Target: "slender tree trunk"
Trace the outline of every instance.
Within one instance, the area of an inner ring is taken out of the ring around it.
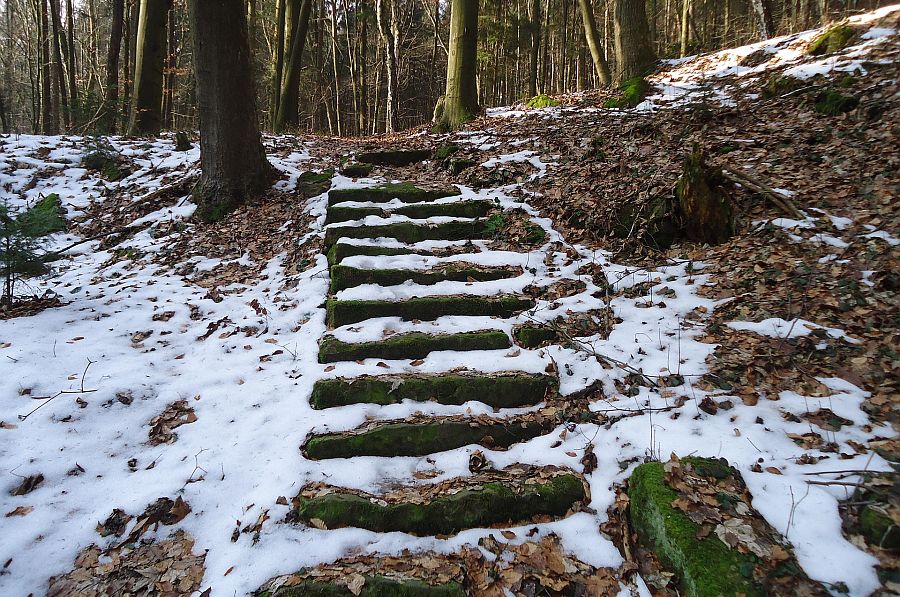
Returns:
[[[298,123],[298,114],[299,78],[303,52],[305,47],[312,5],[312,0],[303,0],[298,16],[297,28],[291,36],[292,42],[289,53],[284,63],[284,73],[281,79],[281,88],[273,123],[273,131],[282,132],[288,127],[296,127]]]
[[[9,124],[3,85],[0,83],[0,127],[2,127],[2,133],[9,133]]]
[[[110,29],[110,39],[108,47],[106,66],[106,93],[100,127],[111,135],[116,131],[119,79],[119,58],[122,38],[124,17],[124,0],[112,0],[112,15]]]
[[[58,116],[54,114],[52,97],[51,46],[47,0],[40,0],[40,57],[41,105],[41,133],[46,134],[58,134]]]
[[[60,0],[50,0],[49,4],[50,8],[52,37],[53,62],[54,78],[53,86],[54,100],[56,104],[56,111],[61,115],[66,130],[70,125],[70,118],[68,97],[67,80],[65,75],[62,48],[63,34],[60,11]]]
[[[452,0],[450,23],[450,33],[446,93],[435,108],[435,124],[438,129],[451,130],[474,118],[479,111],[476,79],[479,0]]]
[[[687,56],[689,47],[690,37],[690,32],[689,23],[691,12],[692,3],[691,0],[683,0],[681,25],[680,48],[680,56],[683,57]]]
[[[135,59],[135,70],[133,100],[128,130],[129,135],[154,135],[159,133],[162,123],[161,112],[163,95],[164,69],[166,54],[166,33],[167,15],[172,0],[141,0]]]
[[[644,0],[615,0],[614,29],[616,41],[616,65],[617,69],[616,82],[621,83],[630,79],[646,75],[652,68],[656,59],[650,40]]]
[[[267,188],[273,176],[273,169],[266,159],[258,128],[245,12],[241,1],[224,3],[219,0],[192,0],[189,4],[194,47],[194,66],[200,122],[202,175],[195,195],[198,205],[198,216],[207,220],[219,219],[236,206],[261,193]]]
[[[73,0],[66,0],[67,20],[67,55],[68,73],[70,93],[70,101],[73,109],[77,108],[79,95],[76,75],[76,48],[74,38],[75,22]]]
[[[584,27],[585,36],[592,58],[594,69],[602,85],[607,87],[611,82],[611,76],[609,66],[606,60],[603,47],[598,33],[593,9],[591,4],[591,0],[578,0]]]
[[[529,97],[533,97],[537,95],[538,71],[538,61],[540,52],[541,34],[541,16],[542,0],[532,0],[531,9],[531,20],[530,24],[531,34],[531,39],[529,71],[528,92]]]
[[[394,19],[386,14],[388,9],[394,14],[393,4],[398,0],[376,0],[377,23],[381,34],[385,54],[386,76],[386,99],[385,122],[385,132],[394,132],[396,124],[398,102],[397,91],[398,84],[396,40],[391,22]]]
[[[273,75],[269,106],[270,117],[270,122],[274,130],[277,130],[275,123],[277,119],[282,83],[282,77],[284,69],[284,46],[286,22],[286,2],[289,0],[277,0],[275,27],[276,25],[276,35],[274,43],[273,70]]]
[[[341,98],[340,87],[339,62],[338,46],[339,48],[339,39],[337,27],[337,4],[335,0],[332,0],[331,15],[332,53],[332,62],[334,94],[335,120],[338,137],[343,135],[340,100]]]
[[[164,73],[163,118],[163,127],[172,130],[174,123],[174,107],[178,50],[176,32],[175,12],[174,8],[168,11],[168,40]]]
[[[750,0],[756,19],[759,34],[762,39],[768,39],[774,35],[775,29],[770,0]]]

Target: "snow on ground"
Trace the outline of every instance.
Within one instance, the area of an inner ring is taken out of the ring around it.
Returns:
[[[538,526],[538,537],[554,531],[577,557],[595,566],[619,566],[623,557],[598,529],[615,497],[611,488],[646,457],[698,454],[725,457],[742,472],[761,514],[793,543],[802,566],[815,580],[846,583],[852,595],[866,595],[878,586],[872,558],[842,538],[837,503],[848,496],[842,487],[807,484],[809,472],[889,469],[880,456],[856,455],[850,444],[892,434],[888,428],[870,426],[861,406],[868,393],[844,380],[822,379],[832,394],[806,397],[789,391],[750,406],[723,391],[707,392],[695,387],[715,346],[699,342],[704,319],[717,305],[697,293],[708,280],[699,264],[670,263],[646,270],[613,263],[607,254],[568,244],[570,256],[550,244],[565,241],[547,219],[533,218],[547,233],[547,244],[528,253],[490,250],[444,258],[414,256],[352,257],[348,266],[422,268],[452,260],[523,266],[522,276],[498,282],[353,288],[340,296],[396,298],[426,294],[517,292],[527,285],[579,278],[586,289],[510,320],[454,317],[419,323],[383,317],[335,330],[337,337],[357,341],[415,329],[454,331],[495,327],[509,331],[516,322],[552,320],[559,315],[611,307],[619,321],[608,338],[584,336],[581,351],[557,346],[472,353],[435,352],[416,368],[406,361],[318,364],[315,343],[326,331],[323,305],[328,283],[325,256],[289,281],[278,257],[265,265],[261,277],[213,300],[204,288],[152,261],[172,240],[146,231],[130,241],[149,255],[135,260],[117,258],[94,242],[82,246],[48,278],[27,283],[32,291],[53,290],[65,304],[33,316],[0,321],[0,509],[4,514],[22,506],[34,508],[25,516],[0,516],[0,561],[12,560],[0,578],[2,594],[43,593],[48,576],[68,571],[78,551],[91,543],[112,544],[94,529],[116,507],[136,515],[157,497],[181,495],[193,510],[179,525],[194,536],[197,550],[208,550],[204,583],[216,595],[246,595],[268,578],[353,553],[401,553],[404,549],[449,552],[498,531],[475,529],[444,539],[346,529],[325,531],[282,523],[289,508],[279,497],[291,498],[306,482],[321,481],[377,493],[388,484],[424,484],[467,475],[471,446],[423,458],[361,458],[316,462],[303,459],[298,448],[310,431],[350,429],[372,418],[399,418],[418,412],[430,414],[489,413],[487,406],[474,401],[460,407],[430,404],[356,405],[318,413],[307,402],[316,379],[346,375],[444,371],[462,366],[485,371],[519,370],[540,372],[555,362],[564,395],[599,380],[607,397],[591,405],[592,411],[628,415],[609,429],[583,423],[560,439],[562,429],[502,451],[484,451],[497,468],[517,462],[566,466],[579,470],[584,446],[593,442],[599,465],[589,476],[593,511]],[[17,210],[46,193],[59,192],[70,218],[123,187],[138,198],[196,169],[197,151],[174,153],[167,137],[150,143],[112,139],[112,143],[139,168],[123,181],[108,184],[78,166],[89,140],[75,137],[6,137],[0,156],[0,196]],[[147,444],[150,420],[179,399],[188,402],[198,420],[177,428],[177,442],[155,446]],[[800,466],[803,450],[788,436],[817,430],[837,444],[846,457]],[[729,322],[730,327],[785,337],[822,328],[812,321]],[[307,151],[273,152],[273,162],[290,176],[278,188],[290,191],[302,171],[319,165]],[[637,370],[652,379],[679,375],[686,383],[662,390],[641,387],[635,396],[623,396],[617,384]],[[513,195],[520,185],[478,190],[466,189],[449,201],[481,198],[538,213]],[[855,423],[834,432],[792,420],[824,407]],[[493,163],[530,162],[541,177],[552,171],[554,157],[519,150],[493,158]],[[186,196],[175,205],[140,218],[151,225],[188,218],[194,208]],[[807,39],[800,34],[760,45],[777,60],[790,60],[791,45]],[[613,289],[609,295],[577,270],[588,263],[601,265]],[[324,234],[325,195],[310,200],[305,208],[317,219],[308,234]],[[829,216],[771,223],[811,235]],[[40,473],[46,480],[26,496],[9,496],[22,477]],[[705,397],[734,404],[727,416],[711,416],[697,407]],[[231,541],[234,528],[255,521],[268,512],[257,543],[246,533]],[[457,136],[474,146],[495,147],[492,131]],[[220,264],[216,255],[194,255],[187,260],[200,271]],[[376,183],[333,177],[334,188]],[[402,246],[390,238],[350,242]],[[825,328],[829,336],[853,342],[842,330]],[[77,239],[60,234],[51,241],[60,247]],[[871,229],[868,234],[896,242],[888,232]],[[830,219],[838,233],[852,223]],[[594,353],[619,366],[602,368]],[[400,215],[365,222],[406,221]],[[722,58],[716,69],[737,68]],[[521,413],[529,409],[507,409],[499,415]],[[430,241],[416,248],[450,244]],[[866,43],[890,34],[878,31]]]

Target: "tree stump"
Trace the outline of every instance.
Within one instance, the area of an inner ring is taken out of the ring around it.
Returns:
[[[697,242],[716,244],[726,241],[734,232],[733,211],[730,197],[722,187],[723,178],[720,170],[706,166],[704,153],[695,145],[691,153],[685,161],[682,175],[678,182],[676,192],[683,220],[685,233],[688,238]]]

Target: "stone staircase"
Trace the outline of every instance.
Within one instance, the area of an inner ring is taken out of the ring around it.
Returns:
[[[486,218],[499,208],[489,201],[461,199],[449,191],[428,191],[406,184],[330,191],[325,240],[331,274],[331,294],[327,302],[328,333],[320,340],[319,363],[342,363],[341,371],[346,372],[350,363],[371,372],[371,359],[380,359],[378,366],[403,372],[322,379],[316,383],[310,399],[313,409],[337,409],[359,404],[389,405],[407,401],[455,406],[475,400],[495,409],[534,408],[558,395],[558,380],[554,374],[519,371],[479,372],[471,369],[409,373],[410,366],[443,351],[484,351],[484,359],[498,359],[496,351],[513,348],[509,325],[495,324],[535,307],[535,300],[523,294],[495,293],[490,286],[523,275],[521,266],[493,263],[488,266],[466,258],[490,251],[492,232]],[[305,486],[294,499],[291,521],[326,529],[354,527],[381,533],[398,531],[418,536],[448,536],[472,528],[501,527],[562,519],[588,501],[582,476],[568,469],[517,464],[498,470],[470,466],[473,475],[401,487],[380,495],[319,483]],[[506,416],[469,413],[461,407],[456,414],[436,416],[418,413],[403,419],[375,419],[354,430],[312,434],[301,447],[304,457],[318,461],[336,458],[422,456],[472,445],[501,450],[552,431],[559,423],[534,413]],[[404,330],[374,339],[362,332],[371,324],[376,331],[397,318],[408,323]],[[447,587],[436,584],[433,594],[443,594]],[[413,329],[422,322],[437,322],[422,329]]]

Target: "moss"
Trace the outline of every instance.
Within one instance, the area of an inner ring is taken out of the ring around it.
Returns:
[[[536,109],[551,107],[556,107],[561,105],[561,102],[545,94],[539,94],[529,99],[526,103],[526,107]]]
[[[762,93],[764,97],[771,98],[776,98],[799,89],[805,85],[804,81],[794,77],[779,75],[771,75],[765,82],[762,88]]]
[[[511,346],[509,338],[505,332],[493,330],[433,335],[417,332],[397,335],[381,341],[360,343],[346,343],[329,336],[322,339],[319,348],[319,363],[359,360],[369,358],[398,359],[412,359],[425,358],[430,352],[451,350],[460,351],[506,349]]]
[[[348,177],[356,178],[369,176],[372,170],[372,166],[368,164],[354,163],[345,164],[341,169],[341,174]]]
[[[880,509],[871,505],[867,505],[861,511],[859,517],[859,526],[862,533],[869,543],[887,549],[895,550],[900,548],[900,528],[894,522],[892,518]]]
[[[427,255],[431,255],[433,252],[421,250],[413,250],[403,247],[386,247],[366,245],[356,245],[337,242],[329,249],[327,255],[329,265],[340,263],[345,258],[358,255],[365,256],[378,256],[385,255],[389,256],[410,254]]]
[[[177,131],[176,134],[176,140],[175,151],[183,152],[191,150],[193,146],[187,133],[183,131]]]
[[[333,379],[316,381],[309,401],[314,409],[319,409],[363,403],[384,405],[397,403],[407,400],[418,402],[430,401],[448,405],[460,405],[470,401],[478,401],[496,408],[509,408],[534,405],[544,401],[548,393],[555,394],[559,385],[555,377],[542,374],[510,373],[493,375],[455,374],[407,375],[367,377],[350,379]]]
[[[422,202],[452,196],[459,195],[460,191],[454,188],[432,189],[424,189],[409,183],[390,183],[369,187],[331,190],[328,197],[329,206],[346,201],[386,202],[396,199],[405,203]]]
[[[500,422],[488,424],[463,420],[444,420],[425,422],[399,422],[383,424],[357,432],[326,434],[311,437],[305,444],[303,450],[306,457],[312,459],[347,458],[358,456],[421,456],[454,449],[472,444],[478,444],[492,448],[505,448],[521,441],[533,438],[545,432],[544,426],[538,422]]]
[[[431,285],[443,281],[488,281],[511,278],[521,274],[521,269],[496,267],[492,268],[478,268],[464,264],[439,269],[426,271],[395,269],[361,269],[340,265],[336,265],[331,268],[331,292],[335,292],[364,284],[376,284],[380,286],[389,286],[401,284],[408,281],[416,284]]]
[[[619,238],[628,238],[639,233],[641,239],[644,244],[653,248],[663,250],[671,246],[675,241],[678,230],[672,217],[670,205],[666,197],[659,196],[650,199],[648,203],[640,205],[630,202],[625,203],[620,209],[611,230],[612,235]]]
[[[459,150],[459,146],[450,142],[449,144],[445,144],[437,148],[434,152],[434,158],[437,159],[442,160],[446,159]]]
[[[42,227],[42,232],[46,234],[65,231],[66,227],[65,217],[66,211],[62,206],[60,196],[56,193],[50,193],[27,210],[28,217],[37,219],[48,224]]]
[[[535,348],[546,342],[552,341],[556,339],[556,332],[552,329],[548,327],[538,326],[522,326],[515,330],[514,335],[517,344],[526,348]]]
[[[369,497],[348,493],[334,493],[314,498],[297,497],[295,511],[296,519],[306,521],[316,518],[323,521],[328,528],[355,527],[378,532],[404,532],[421,536],[454,534],[463,530],[495,525],[525,523],[542,516],[563,517],[571,507],[585,498],[584,488],[580,478],[571,474],[563,474],[541,482],[512,488],[499,483],[487,483],[479,487],[463,490],[451,495],[443,495],[421,505],[408,502],[384,505],[373,502]]]
[[[426,240],[464,240],[482,238],[490,235],[484,221],[453,221],[437,224],[418,224],[403,222],[372,226],[334,226],[326,229],[325,246],[331,246],[340,238],[378,238],[382,237],[393,238],[401,242],[414,243]]]
[[[478,162],[475,160],[463,158],[459,158],[457,159],[453,159],[449,161],[448,169],[452,174],[457,175],[468,168],[477,165]]]
[[[320,172],[306,171],[299,175],[297,182],[297,190],[305,196],[310,197],[320,195],[325,192],[330,188],[332,179],[334,175],[334,169],[328,169]]]
[[[859,104],[859,100],[856,96],[844,95],[832,89],[827,89],[817,95],[815,102],[815,110],[820,113],[829,116],[836,116],[850,111],[856,108]]]
[[[438,585],[429,585],[420,581],[408,579],[401,580],[379,576],[366,576],[364,585],[358,593],[359,597],[465,597],[465,592],[461,586],[454,582]],[[255,597],[353,597],[354,593],[343,584],[318,580],[304,580],[296,584],[281,587],[273,591],[263,591],[255,593]]]
[[[129,173],[127,169],[122,167],[120,162],[121,158],[115,151],[103,147],[99,147],[85,153],[82,157],[81,162],[81,166],[86,169],[99,172],[104,179],[110,182],[114,182],[126,177]]]
[[[431,157],[431,151],[426,149],[419,150],[405,149],[400,149],[396,150],[384,150],[380,151],[364,152],[357,154],[356,158],[358,162],[369,164],[382,165],[405,166],[427,160]]]
[[[730,548],[714,534],[698,540],[699,526],[670,504],[679,496],[665,482],[664,464],[652,462],[637,467],[629,480],[630,513],[632,524],[641,542],[652,551],[668,568],[679,576],[684,594],[691,596],[742,595],[749,597],[766,594],[751,580],[756,556],[742,554]],[[683,459],[695,466],[707,466],[712,470],[722,471],[720,463],[694,459]]]
[[[650,83],[642,77],[638,77],[627,80],[619,86],[620,95],[616,98],[610,98],[602,105],[606,108],[617,108],[619,109],[635,107],[643,101],[651,89]]]
[[[432,321],[442,316],[450,315],[473,316],[492,316],[507,318],[533,307],[534,303],[532,299],[509,295],[491,297],[469,296],[438,296],[416,297],[400,301],[362,300],[329,300],[327,306],[327,322],[330,327],[337,327],[380,317],[399,317],[404,320]]]
[[[458,201],[449,203],[430,203],[412,204],[390,210],[390,213],[406,216],[415,219],[422,219],[435,216],[478,218],[486,216],[494,206],[489,201]],[[345,221],[361,219],[369,215],[382,215],[386,211],[377,207],[352,207],[334,206],[329,208],[325,223],[328,224]]]
[[[807,50],[807,54],[812,55],[820,55],[833,53],[841,50],[846,47],[855,34],[854,30],[846,25],[840,24],[830,28],[814,39],[809,46]]]

